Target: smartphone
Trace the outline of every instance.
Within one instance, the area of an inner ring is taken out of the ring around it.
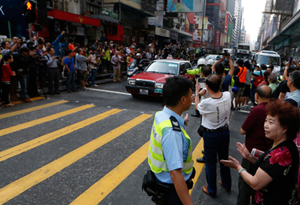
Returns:
[[[198,78],[198,83],[205,83],[205,78]]]
[[[289,57],[289,64],[291,65],[293,62],[293,57]]]

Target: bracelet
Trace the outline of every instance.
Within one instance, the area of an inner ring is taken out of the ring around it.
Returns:
[[[199,94],[195,94],[195,96],[201,96]]]
[[[239,174],[243,171],[247,170],[244,168],[243,168],[239,170],[238,173]]]

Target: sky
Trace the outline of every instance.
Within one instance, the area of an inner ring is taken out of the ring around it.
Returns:
[[[244,16],[243,16],[245,23],[245,29],[248,35],[249,34],[250,36],[250,41],[252,42],[257,40],[257,37],[261,23],[263,13],[262,12],[264,11],[266,0],[242,0],[242,5],[244,8]]]

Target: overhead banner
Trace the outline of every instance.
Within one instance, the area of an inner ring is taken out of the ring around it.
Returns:
[[[167,3],[167,12],[184,13],[190,13],[199,12],[203,12],[203,11],[205,0],[179,0],[181,1],[168,0]]]

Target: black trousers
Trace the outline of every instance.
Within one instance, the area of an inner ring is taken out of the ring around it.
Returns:
[[[55,91],[59,91],[59,72],[58,68],[48,68],[47,73],[48,71],[48,89],[49,93],[53,93]],[[53,84],[54,86],[54,91],[53,88]]]
[[[8,84],[1,82],[2,86],[2,92],[1,101],[4,101],[4,104],[9,104],[10,102],[9,98],[10,88],[10,84]]]
[[[252,188],[243,180],[241,176],[239,176],[238,184],[239,192],[237,200],[237,205],[249,205],[250,203],[250,197],[253,193],[254,192]],[[250,162],[244,158],[243,158],[241,163],[242,167],[246,169],[249,174],[254,175],[256,172],[257,168]]]

